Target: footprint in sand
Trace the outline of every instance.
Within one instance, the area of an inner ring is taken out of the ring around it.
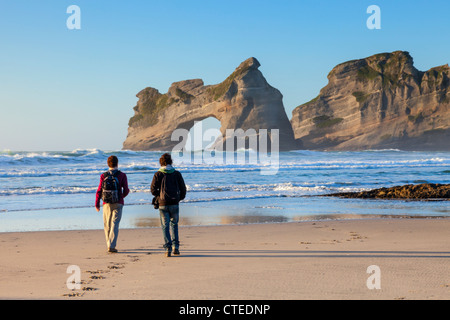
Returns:
[[[84,271],[87,273],[94,274],[104,273],[108,273],[110,271],[108,270],[98,270],[92,271],[86,270],[88,271]]]
[[[360,235],[360,234],[356,232],[350,231],[350,238],[345,241],[347,241],[358,240],[363,241],[363,239],[367,239],[367,237],[363,236]]]
[[[136,262],[140,260],[138,256],[132,255],[127,255],[128,258],[130,258],[131,262]]]
[[[88,287],[84,287],[80,290],[87,291],[94,291],[99,289],[96,288]]]
[[[107,267],[107,268],[112,270],[116,269],[120,269],[124,268],[124,267],[123,263],[118,263],[108,266]]]
[[[85,294],[84,293],[78,292],[73,292],[65,294],[61,295],[63,296],[70,297],[81,297]]]

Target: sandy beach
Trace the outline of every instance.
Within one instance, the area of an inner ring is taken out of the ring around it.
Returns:
[[[423,219],[384,219],[330,220],[283,223],[193,227],[180,227],[181,256],[164,257],[162,246],[162,234],[160,228],[120,229],[117,255],[106,252],[103,230],[0,233],[0,299],[234,299],[257,300],[276,299],[450,299],[450,218]],[[65,283],[71,274],[66,271],[72,264],[79,267],[81,279],[80,289],[70,290]],[[368,267],[374,265],[379,267],[378,289],[368,289],[367,281],[373,274],[367,273]]]

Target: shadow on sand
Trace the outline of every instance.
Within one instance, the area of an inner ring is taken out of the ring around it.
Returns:
[[[184,250],[180,247],[181,255],[177,257],[204,258],[429,258],[450,258],[450,252],[432,251],[356,251],[310,250],[228,250],[188,249]],[[138,249],[120,250],[118,254],[160,254],[164,253],[164,248],[156,248],[154,249]]]

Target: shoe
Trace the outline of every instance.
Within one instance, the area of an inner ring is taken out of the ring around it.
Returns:
[[[180,253],[179,249],[174,248],[176,249],[173,250],[173,254],[176,255],[180,255]]]
[[[169,250],[167,250],[165,255],[167,256],[165,257],[171,257],[171,251]]]
[[[119,251],[117,249],[113,248],[109,248],[108,251],[110,253],[116,253]]]

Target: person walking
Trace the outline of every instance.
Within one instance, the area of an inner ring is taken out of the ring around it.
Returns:
[[[100,176],[100,182],[96,194],[95,207],[98,213],[100,210],[100,198],[103,202],[103,214],[104,228],[108,252],[113,253],[118,252],[116,248],[119,230],[119,224],[122,216],[122,212],[124,204],[124,199],[129,193],[128,183],[126,174],[118,170],[118,158],[113,155],[108,158],[107,162],[109,169]]]
[[[186,194],[186,187],[181,173],[173,168],[171,155],[168,153],[164,153],[159,160],[161,167],[154,175],[151,185],[151,192],[157,199],[159,206],[160,218],[164,241],[164,247],[166,250],[166,256],[170,258],[173,248],[173,255],[180,255],[179,246],[178,222],[179,220],[179,202],[185,198]]]

